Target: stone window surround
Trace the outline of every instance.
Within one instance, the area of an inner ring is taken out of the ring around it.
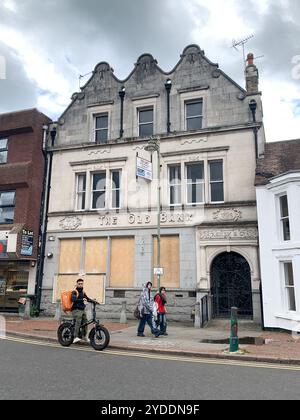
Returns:
[[[183,155],[178,154],[178,157],[174,156],[166,157],[164,159],[162,171],[163,179],[167,180],[162,184],[162,195],[165,199],[163,203],[166,206],[170,206],[175,208],[183,205],[187,205],[186,169],[186,165],[190,163],[195,163],[204,162],[204,178],[205,182],[204,193],[204,203],[200,204],[222,204],[226,202],[227,198],[227,188],[226,184],[227,174],[227,151],[218,151],[220,152],[202,153],[201,152],[196,155]],[[210,186],[209,163],[216,161],[223,161],[223,174],[224,196],[224,201],[216,203],[211,201],[210,196]],[[181,165],[181,204],[173,205],[170,204],[169,184],[169,166]]]
[[[111,139],[112,135],[112,118],[113,104],[109,104],[111,105],[104,105],[90,108],[89,107],[88,112],[89,130],[88,137],[90,141],[96,144],[96,118],[101,115],[106,114],[108,115],[108,141]]]
[[[158,122],[157,113],[157,96],[154,97],[141,99],[136,99],[132,100],[133,104],[133,137],[139,138],[139,111],[145,109],[149,108],[153,108],[153,135],[155,135],[157,131],[157,120]]]
[[[92,209],[92,177],[94,173],[101,172],[106,172],[106,205],[105,209],[100,210],[120,210],[126,206],[127,198],[125,184],[125,160],[123,161],[116,161],[118,162],[109,161],[100,165],[88,165],[84,170],[82,167],[77,169],[75,166],[73,169],[74,178],[73,183],[73,207],[76,213],[80,213],[86,211],[96,211],[97,209]],[[120,194],[120,208],[116,209],[112,207],[112,198],[111,179],[111,175],[112,171],[117,171],[118,169],[121,173]],[[81,210],[77,210],[77,183],[78,175],[82,175],[86,173],[86,208]]]
[[[180,93],[180,109],[181,117],[180,115],[181,126],[181,130],[183,131],[187,131],[186,105],[187,102],[193,102],[198,100],[200,101],[201,100],[203,104],[202,113],[202,128],[205,128],[207,125],[207,95],[208,95],[207,91],[199,90],[196,91]]]

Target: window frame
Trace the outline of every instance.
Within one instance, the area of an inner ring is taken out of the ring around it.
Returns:
[[[297,312],[297,308],[296,289],[295,281],[294,266],[293,261],[282,261],[283,282],[284,290],[285,303],[285,307],[288,313],[293,313]],[[289,265],[290,265],[292,269],[292,276],[293,276],[292,280],[293,284],[292,285],[288,285],[289,280],[288,275],[289,271],[287,267]],[[293,290],[293,297],[294,301],[292,302],[295,308],[295,310],[290,308],[292,307],[291,300],[290,290]]]
[[[138,137],[145,138],[146,136],[146,138],[154,135],[155,129],[154,131],[155,123],[155,108],[153,105],[149,105],[149,106],[142,107],[138,107],[137,110],[138,116],[137,114],[138,128]],[[141,115],[141,112],[146,112],[148,111],[152,111],[152,122],[148,121],[150,122],[141,123],[140,119]],[[148,125],[152,125],[152,134],[142,135],[141,132],[141,127],[144,126],[150,126]]]
[[[286,192],[284,193],[283,193],[278,197],[279,199],[279,205],[280,225],[280,232],[281,232],[280,236],[283,242],[286,242],[284,243],[291,241],[291,228],[290,219],[289,200],[288,193]],[[282,200],[285,196],[287,198],[287,202],[288,216],[283,216],[283,213]],[[289,226],[289,239],[285,239],[285,226],[284,224],[286,220],[288,220]]]
[[[85,211],[87,206],[88,201],[87,192],[88,192],[87,187],[87,172],[84,172],[80,173],[76,173],[76,201],[75,205],[76,211],[80,212],[81,211]],[[79,191],[79,180],[80,176],[85,176],[85,190]],[[79,196],[82,196],[80,195],[85,195],[84,203],[84,208],[80,209],[79,209],[78,205],[79,203]]]
[[[13,217],[12,222],[1,222],[1,218],[0,221],[0,226],[3,225],[10,225],[14,223],[15,212],[16,204],[16,191],[14,190],[10,190],[6,191],[0,191],[0,198],[2,194],[7,194],[12,193],[14,194],[13,205],[1,205],[0,203],[0,209],[13,209]]]
[[[182,192],[182,187],[183,183],[182,176],[182,167],[181,163],[176,164],[176,163],[172,164],[169,164],[167,165],[168,169],[167,171],[168,175],[168,196],[169,206],[173,208],[174,207],[178,207],[182,206],[184,200]],[[170,173],[170,169],[175,167],[180,168],[180,183],[171,184]],[[180,190],[180,203],[172,204],[171,201],[171,188],[178,187]]]
[[[122,207],[121,201],[122,197],[121,193],[122,191],[122,170],[120,169],[111,169],[109,170],[110,174],[110,186],[109,190],[110,198],[110,209],[113,210],[120,210]],[[119,188],[114,188],[113,185],[113,174],[115,173],[118,172],[119,174]],[[114,207],[113,204],[113,194],[118,191],[119,193],[119,207]]]
[[[225,190],[224,171],[224,160],[222,159],[217,159],[213,160],[208,160],[208,172],[209,196],[209,202],[212,204],[221,204],[225,203]],[[212,181],[211,178],[211,164],[213,164],[214,163],[221,163],[222,165],[222,181]],[[213,201],[212,198],[212,187],[211,189],[212,184],[219,184],[222,183],[223,189],[223,200],[221,201]]]
[[[8,138],[4,137],[5,138],[0,138],[0,142],[2,141],[6,141],[5,146],[6,147],[1,147],[1,142],[0,145],[0,156],[2,153],[6,153],[6,160],[2,162],[1,161],[0,159],[0,165],[1,165],[7,164],[8,158],[8,145],[9,141]]]
[[[109,112],[102,112],[104,113],[95,114],[94,117],[94,139],[95,143],[100,145],[107,144],[109,140],[109,124],[110,116]],[[97,119],[101,118],[102,117],[108,118],[107,119],[107,128],[97,128]],[[105,140],[101,141],[97,141],[97,133],[102,131],[102,132],[106,131],[107,133],[107,137]]]
[[[185,162],[185,180],[186,200],[186,204],[189,206],[204,205],[206,202],[206,189],[205,168],[206,164],[205,160],[201,160],[203,161],[193,162]],[[203,201],[201,202],[190,203],[188,200],[189,195],[188,186],[191,185],[201,185],[199,184],[203,185]],[[188,166],[193,166],[200,165],[200,163],[203,167],[203,177],[204,177],[201,182],[188,182]]]
[[[203,98],[199,98],[197,99],[189,99],[185,100],[185,131],[189,131],[193,132],[198,131],[203,129],[204,111],[203,112],[204,106],[204,102]],[[187,113],[188,107],[188,105],[198,104],[196,103],[201,103],[202,107],[202,113],[201,115],[197,115],[190,117],[188,117],[188,111]],[[201,119],[201,128],[199,128],[192,130],[188,128],[188,121],[194,119]]]
[[[90,210],[94,211],[101,210],[106,210],[108,201],[107,200],[108,197],[107,196],[108,191],[107,184],[108,181],[107,176],[107,170],[105,169],[106,170],[102,170],[96,171],[91,173],[91,195],[90,206]],[[94,176],[100,174],[103,173],[105,174],[105,188],[101,190],[94,190]],[[94,208],[93,206],[94,196],[95,193],[99,193],[100,192],[104,192],[105,194],[105,203],[104,207],[101,208],[97,207]]]

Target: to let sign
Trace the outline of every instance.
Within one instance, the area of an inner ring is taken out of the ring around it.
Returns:
[[[22,236],[21,255],[24,256],[32,256],[33,252],[33,241],[34,235],[33,231],[27,230],[24,229],[22,232]]]
[[[153,180],[153,175],[152,162],[146,160],[139,157],[137,157],[137,176],[151,181]]]

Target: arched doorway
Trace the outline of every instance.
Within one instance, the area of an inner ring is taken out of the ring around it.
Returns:
[[[232,252],[230,253],[223,253],[217,256],[212,263],[211,274],[212,285],[213,305],[213,314],[215,318],[223,318],[230,317],[232,307],[237,307],[239,310],[239,316],[253,319],[253,302],[252,297],[251,274],[250,266],[244,257],[236,253]]]

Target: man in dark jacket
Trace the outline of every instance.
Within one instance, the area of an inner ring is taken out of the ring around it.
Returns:
[[[77,280],[77,285],[76,289],[72,293],[72,303],[73,301],[72,315],[76,322],[75,327],[74,339],[73,343],[75,344],[81,341],[79,337],[79,331],[82,323],[87,323],[87,318],[85,308],[87,302],[92,302],[92,300],[88,298],[84,291],[84,281],[81,279]],[[87,337],[87,328],[84,328],[82,332],[83,334],[83,340],[87,342],[89,341]]]

